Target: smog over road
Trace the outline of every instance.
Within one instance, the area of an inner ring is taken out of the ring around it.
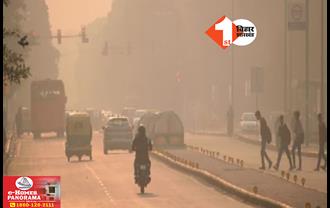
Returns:
[[[234,207],[327,207],[327,0],[248,1],[242,0],[93,0],[3,0],[3,207],[52,207],[56,208],[161,207]]]

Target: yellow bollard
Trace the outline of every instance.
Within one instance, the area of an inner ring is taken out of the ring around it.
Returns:
[[[258,187],[256,186],[253,187],[253,191],[256,195],[258,192]]]
[[[298,179],[297,175],[293,175],[295,176],[293,178],[295,183],[297,183],[297,179]]]
[[[305,202],[305,208],[311,208],[311,203],[307,202],[306,204]]]
[[[301,180],[302,185],[304,186],[306,181],[305,177],[304,179],[303,177]]]

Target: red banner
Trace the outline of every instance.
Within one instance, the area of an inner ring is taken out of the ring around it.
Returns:
[[[60,208],[60,176],[3,176],[3,208]]]

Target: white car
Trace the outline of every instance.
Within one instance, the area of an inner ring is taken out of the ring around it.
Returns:
[[[259,129],[259,123],[256,118],[254,113],[252,112],[243,112],[240,119],[240,126],[242,131],[251,132],[257,132]]]

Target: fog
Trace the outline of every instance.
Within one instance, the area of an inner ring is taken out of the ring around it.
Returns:
[[[241,0],[229,1],[220,1],[216,0],[202,1],[183,0],[179,1],[143,0],[138,1],[117,0],[110,2],[106,13],[103,6],[99,16],[93,17],[97,13],[98,3],[80,2],[85,6],[91,4],[93,16],[88,11],[84,20],[75,18],[65,25],[62,34],[69,35],[81,33],[79,27],[86,23],[86,34],[89,42],[83,44],[80,37],[63,39],[60,45],[54,37],[51,41],[52,48],[59,52],[59,59],[54,59],[58,68],[58,76],[49,74],[49,78],[63,79],[68,100],[67,109],[92,107],[96,109],[110,109],[115,112],[120,112],[125,107],[130,107],[167,110],[173,110],[179,114],[188,129],[195,123],[202,129],[226,129],[226,113],[233,101],[235,124],[237,126],[242,112],[254,112],[257,108],[267,116],[274,112],[291,112],[299,109],[305,119],[306,105],[312,121],[318,111],[326,111],[326,90],[323,90],[324,109],[320,109],[321,103],[321,71],[326,65],[324,43],[325,36],[322,31],[322,16],[321,0],[312,1],[309,5],[308,50],[306,54],[306,30],[285,30],[285,6],[283,1],[264,1],[260,0],[246,1]],[[222,50],[204,32],[219,18],[224,15],[233,20],[242,18],[250,20],[256,25],[258,32],[257,38],[252,44],[243,47],[233,46]],[[251,92],[251,70],[254,66],[263,69],[263,88],[257,99],[255,93]],[[55,18],[53,9],[60,9],[52,1],[48,1],[48,11],[54,24],[48,21],[49,29],[55,36],[57,28],[64,24],[63,17]],[[43,63],[44,59],[39,54],[37,58],[27,57],[32,67],[37,63]],[[304,84],[306,80],[306,62],[308,71],[308,96]],[[32,76],[32,80],[39,79],[40,72],[35,71]],[[46,19],[40,18],[33,23],[37,25]],[[81,7],[77,4],[75,10],[79,11]],[[324,73],[324,87],[326,87],[326,77]],[[36,48],[42,51],[42,44]],[[28,106],[29,102],[19,101]],[[104,49],[108,43],[108,50]],[[231,90],[233,95],[231,100]]]

